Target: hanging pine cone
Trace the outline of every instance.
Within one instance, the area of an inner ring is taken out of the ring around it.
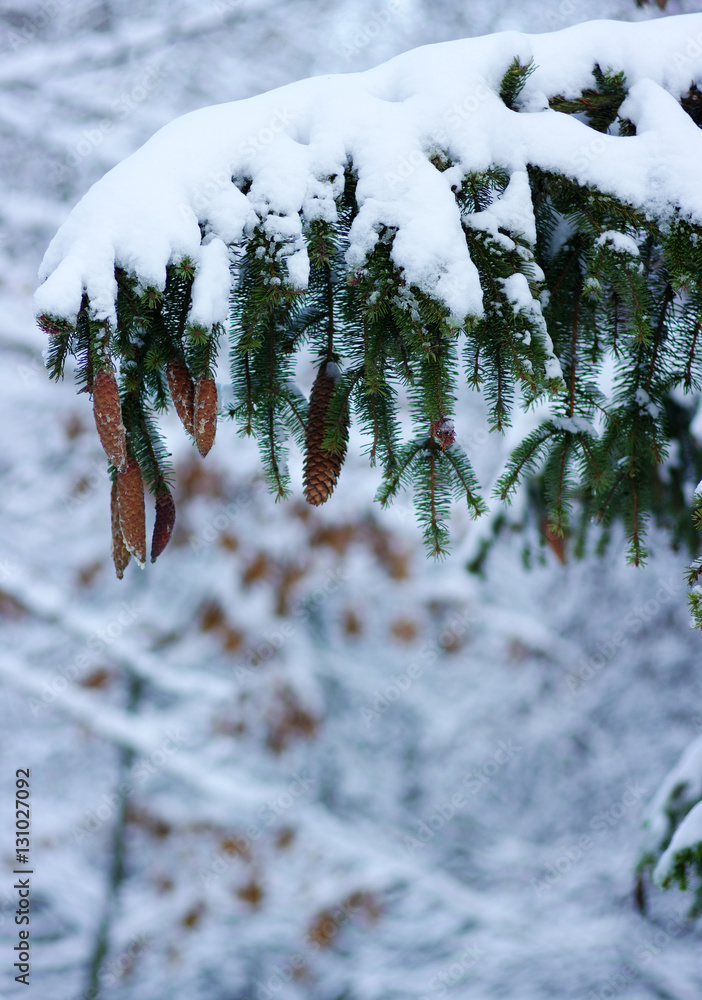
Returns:
[[[441,446],[442,453],[455,443],[455,426],[452,418],[448,417],[440,417],[430,423],[430,434],[438,440]]]
[[[155,518],[151,549],[151,563],[155,562],[157,558],[164,550],[170,539],[176,517],[176,508],[172,495],[168,492],[163,492],[157,497],[155,505]]]
[[[144,486],[140,468],[135,458],[129,454],[124,472],[119,470],[117,477],[117,497],[120,527],[126,547],[143,569],[146,561],[145,515]]]
[[[124,541],[120,525],[118,501],[118,490],[117,481],[112,482],[111,497],[111,519],[112,541],[111,551],[116,573],[118,579],[122,579],[125,570],[131,558],[131,555]]]
[[[214,380],[201,374],[196,381],[194,397],[194,427],[196,443],[201,456],[205,457],[213,445],[216,433],[218,404],[216,384]]]
[[[316,506],[320,505],[328,499],[335,486],[345,457],[348,434],[348,415],[345,420],[343,446],[337,454],[322,448],[326,432],[327,418],[336,383],[335,374],[338,370],[333,363],[322,363],[312,388],[309,404],[306,437],[306,455],[304,473],[304,495],[309,503]]]
[[[119,470],[124,469],[127,459],[126,432],[123,422],[118,386],[113,372],[101,369],[95,377],[92,389],[94,418],[102,446],[111,464]]]
[[[166,372],[169,389],[176,411],[183,425],[188,433],[194,436],[194,385],[188,369],[184,362],[177,360],[171,360],[166,367]]]

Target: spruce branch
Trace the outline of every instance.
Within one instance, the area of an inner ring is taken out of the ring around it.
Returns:
[[[363,259],[351,235],[367,202],[358,202],[363,165],[348,158],[342,173],[310,180],[325,196],[315,195],[285,222],[257,201],[257,216],[231,251],[230,377],[235,400],[227,409],[242,433],[256,437],[268,483],[278,499],[291,493],[287,454],[291,439],[303,448],[320,475],[315,501],[325,501],[334,487],[346,451],[351,419],[360,427],[369,461],[383,469],[378,498],[385,505],[403,488],[412,489],[427,544],[436,556],[445,550],[451,503],[461,498],[474,516],[484,509],[474,471],[452,438],[460,379],[483,393],[491,430],[502,434],[514,419],[516,407],[547,406],[550,416],[518,443],[497,480],[496,495],[507,503],[524,486],[531,514],[560,534],[577,514],[582,527],[595,515],[603,525],[624,524],[635,563],[643,559],[645,526],[653,518],[695,549],[699,514],[687,517],[686,485],[701,473],[690,428],[693,417],[675,395],[702,388],[700,333],[702,310],[702,228],[674,204],[654,216],[648,203],[632,203],[573,176],[532,163],[514,175],[500,162],[470,172],[437,136],[426,154],[436,179],[451,186],[458,228],[479,281],[483,301],[473,315],[455,317],[438,289],[444,273],[410,278],[401,220],[377,222]],[[174,253],[165,266],[165,286],[116,266],[116,321],[94,311],[86,293],[74,318],[43,314],[39,321],[49,337],[47,364],[52,379],[61,377],[71,357],[81,392],[118,376],[128,449],[149,489],[162,498],[163,524],[169,523],[170,467],[153,417],[174,403],[187,432],[195,432],[195,386],[208,387],[210,433],[216,423],[216,373],[225,323],[201,324],[193,310],[197,253],[190,258]],[[633,135],[634,125],[619,113],[629,87],[622,70],[595,62],[591,85],[577,95],[548,94],[552,109],[584,118],[593,133]],[[514,59],[504,72],[498,95],[508,108],[519,113],[525,88],[536,67]],[[314,365],[315,390],[309,407],[295,385],[296,367],[301,358]],[[701,93],[693,84],[679,102],[697,122]],[[235,183],[245,197],[262,181],[242,174]],[[411,440],[402,442],[399,418],[409,408]],[[679,466],[665,466],[671,441],[678,443]],[[202,453],[213,443],[210,434],[194,436]],[[307,254],[310,280],[303,289],[305,267],[291,267]],[[214,224],[199,219],[203,240]],[[525,179],[532,198],[522,205]]]

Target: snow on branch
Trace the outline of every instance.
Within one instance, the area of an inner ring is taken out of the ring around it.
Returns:
[[[170,695],[189,696],[197,695],[201,699],[218,703],[232,696],[232,684],[223,678],[191,669],[180,663],[176,670],[164,666],[162,659],[143,648],[142,644],[123,634],[124,629],[119,616],[126,622],[134,622],[142,612],[137,601],[122,604],[117,613],[117,621],[106,622],[87,607],[75,603],[67,604],[64,594],[45,582],[24,575],[15,567],[11,584],[5,584],[4,592],[24,610],[36,618],[59,626],[62,632],[79,640],[84,644],[86,652],[92,649],[106,649],[109,659]]]
[[[667,775],[647,809],[644,824],[645,839],[638,867],[639,872],[650,871],[654,882],[666,888],[673,884],[679,885],[681,889],[694,888],[695,894],[691,915],[698,915],[702,910],[702,801],[702,737],[698,737],[685,751],[676,765]]]
[[[688,393],[702,388],[698,335],[702,318],[702,197],[697,176],[702,150],[700,105],[702,14],[645,23],[591,22],[548,35],[503,34],[419,48],[368,72],[309,79],[245,101],[202,109],[174,121],[92,187],[61,228],[45,254],[35,303],[41,327],[51,336],[46,365],[57,379],[73,354],[78,385],[92,395],[97,430],[112,466],[113,558],[120,579],[132,556],[142,568],[146,559],[144,488],[156,501],[151,561],[163,551],[174,527],[173,472],[155,417],[172,403],[203,458],[213,446],[220,408],[258,441],[268,484],[279,499],[291,493],[286,451],[291,438],[305,454],[305,497],[316,506],[331,497],[346,455],[352,417],[369,442],[368,458],[383,469],[377,498],[383,505],[411,486],[427,549],[436,557],[446,552],[451,503],[465,502],[474,519],[488,510],[456,423],[457,388],[462,380],[484,393],[491,430],[504,434],[515,408],[548,399],[550,411],[543,424],[518,443],[494,488],[499,501],[509,502],[528,476],[543,473],[542,495],[531,506],[555,537],[563,538],[576,504],[585,520],[623,521],[635,565],[646,559],[645,527],[665,486],[659,474],[672,431],[664,420],[665,399],[676,386]],[[216,381],[220,340],[230,334],[231,403],[223,408]],[[296,387],[297,362],[316,356],[317,375],[309,402]],[[402,401],[410,411],[413,437],[402,441]],[[617,370],[614,385],[600,379],[608,364]],[[678,511],[688,498],[665,498]],[[702,603],[692,614],[702,627]]]
[[[93,186],[58,232],[43,260],[36,312],[74,320],[87,293],[94,316],[116,323],[114,266],[137,275],[144,286],[165,287],[167,265],[187,257],[197,263],[202,296],[219,300],[211,318],[226,322],[226,297],[213,293],[219,273],[202,245],[202,230],[229,245],[241,241],[264,218],[269,235],[296,242],[287,267],[296,287],[306,288],[309,267],[300,218],[333,220],[346,169],[352,163],[357,179],[358,212],[351,230],[347,261],[350,268],[361,268],[384,226],[397,229],[391,256],[410,282],[447,305],[458,326],[467,315],[482,315],[482,294],[478,271],[470,259],[453,190],[465,176],[497,166],[518,177],[529,165],[558,173],[617,197],[660,219],[678,212],[696,222],[702,221],[698,165],[702,156],[702,134],[678,102],[694,82],[702,81],[702,53],[690,40],[702,33],[702,14],[643,23],[589,22],[544,36],[508,33],[422,47],[367,72],[309,79],[248,100],[202,109],[175,120]],[[584,122],[549,109],[549,97],[574,98],[591,85],[594,65],[625,74],[630,92],[621,113],[636,125],[635,136],[598,135]],[[496,227],[508,222],[533,238],[534,226],[529,187],[523,184],[510,194],[509,220],[502,205],[494,214]],[[536,66],[520,94],[520,114],[510,109],[500,97],[500,84],[514,59]],[[441,172],[431,160],[438,153],[448,153],[454,165]]]
[[[702,803],[697,803],[687,815],[676,830],[668,847],[662,855],[653,873],[654,882],[667,886],[676,875],[680,880],[680,872],[684,876],[684,872],[687,865],[697,863],[697,869],[702,858]]]

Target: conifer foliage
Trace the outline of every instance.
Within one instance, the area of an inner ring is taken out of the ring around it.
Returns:
[[[258,196],[257,178],[236,172],[230,177],[236,196],[253,204],[241,239],[225,240],[231,276],[230,321],[201,322],[201,302],[195,310],[199,263],[186,256],[170,260],[162,289],[116,262],[116,323],[96,310],[85,291],[77,317],[41,309],[40,323],[50,336],[48,367],[53,378],[62,376],[69,355],[76,357],[76,380],[93,398],[98,430],[116,481],[119,521],[125,546],[141,564],[146,559],[137,501],[139,473],[158,511],[151,558],[163,551],[175,519],[169,462],[155,420],[172,403],[203,457],[213,445],[217,419],[216,364],[227,325],[233,397],[220,411],[259,441],[267,482],[278,499],[290,495],[287,442],[296,441],[305,455],[305,497],[315,506],[328,500],[341,473],[352,419],[366,436],[368,459],[382,471],[378,499],[386,505],[405,487],[412,487],[428,550],[438,556],[446,550],[451,504],[461,500],[477,518],[487,507],[465,450],[455,396],[460,379],[485,394],[491,429],[500,434],[510,425],[515,406],[550,405],[548,416],[515,448],[496,486],[495,496],[508,503],[527,478],[532,514],[554,538],[572,535],[581,549],[590,523],[625,525],[633,564],[646,560],[645,528],[652,517],[668,525],[677,540],[696,544],[689,531],[689,486],[702,477],[699,457],[691,445],[692,398],[702,387],[699,337],[702,320],[702,229],[688,211],[669,199],[653,211],[649,196],[636,203],[584,179],[577,163],[561,170],[535,159],[521,172],[500,161],[467,171],[440,129],[425,144],[425,165],[450,186],[468,255],[479,277],[483,306],[459,318],[446,299],[399,265],[400,224],[379,223],[361,261],[350,239],[363,204],[360,166],[350,155],[341,173],[317,173],[315,193],[298,210],[300,232],[286,231]],[[598,137],[636,138],[638,126],[621,110],[631,91],[623,69],[594,63],[589,86],[576,93],[551,92],[540,116],[573,116],[593,141],[585,158],[596,159]],[[524,96],[538,63],[513,58],[494,93],[516,121],[534,110]],[[697,81],[676,98],[678,112],[699,125]],[[310,361],[316,374],[309,403],[294,384],[300,364]],[[207,216],[199,219],[203,253],[222,240],[215,224]],[[702,628],[702,588],[692,590],[694,622]],[[526,193],[532,222],[509,210]],[[399,412],[408,407],[413,429],[409,437],[401,434]],[[113,538],[117,573],[125,568],[120,541]],[[665,467],[671,441],[675,441],[676,468]],[[694,526],[702,527],[702,502],[695,500]],[[299,260],[304,251],[310,270],[301,280]],[[689,571],[692,585],[702,571],[699,561]]]
[[[676,886],[684,891],[691,890],[694,896],[689,916],[698,918],[702,913],[702,740],[698,737],[684,752],[678,762],[665,778],[649,806],[644,821],[644,839],[637,869],[641,910],[645,908],[645,884],[648,878],[665,889]]]

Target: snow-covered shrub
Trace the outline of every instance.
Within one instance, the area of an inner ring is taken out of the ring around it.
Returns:
[[[644,823],[645,841],[639,865],[640,873],[651,871],[655,883],[666,888],[676,884],[683,890],[691,888],[696,892],[691,914],[698,917],[702,912],[702,738],[698,738],[687,749],[676,766],[667,776],[648,808]]]

